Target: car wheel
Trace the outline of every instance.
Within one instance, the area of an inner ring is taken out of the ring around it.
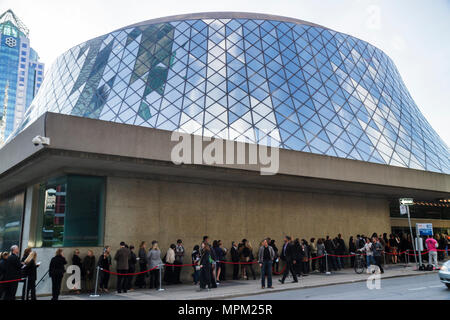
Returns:
[[[448,283],[446,283],[447,288],[450,289],[450,284]]]

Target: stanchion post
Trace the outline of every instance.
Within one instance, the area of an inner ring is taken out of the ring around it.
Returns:
[[[97,271],[96,275],[95,288],[93,296],[91,293],[90,297],[99,297],[98,293],[97,289],[98,291],[98,282],[99,276],[100,266],[97,266]]]
[[[25,279],[24,285],[25,287],[25,295],[24,300],[28,300],[28,275]]]
[[[404,251],[404,257],[405,255],[404,259],[405,257],[405,266],[406,268],[409,264],[408,263],[408,259],[407,250]]]
[[[325,252],[326,267],[326,274],[329,275],[332,273],[330,271],[329,273],[328,264],[328,255],[326,251]]]
[[[163,265],[161,264],[158,266],[159,270],[159,279],[160,285],[158,291],[163,291],[166,290],[162,288],[162,267]]]

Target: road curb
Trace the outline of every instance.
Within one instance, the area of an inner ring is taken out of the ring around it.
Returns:
[[[338,282],[326,283],[321,283],[315,284],[313,283],[304,285],[300,282],[301,286],[283,287],[281,285],[272,290],[260,290],[252,292],[228,293],[230,294],[225,293],[209,296],[193,296],[182,299],[187,301],[208,300],[222,300],[242,297],[282,292],[296,290],[315,288],[345,284],[349,284],[366,281],[369,274],[366,275],[368,276],[360,279],[353,279],[343,280]],[[439,270],[431,271],[418,271],[410,270],[406,273],[402,273],[391,275],[387,275],[385,274],[381,275],[383,280],[384,279],[407,277],[425,275],[436,273],[437,274]],[[41,294],[40,297],[46,297],[51,296],[48,294]],[[281,277],[273,277],[275,283]],[[349,274],[344,274],[336,273],[336,275],[344,276]],[[174,298],[166,297],[168,300],[173,299],[178,300],[178,298]],[[61,296],[64,297],[71,296],[71,295],[62,294]],[[215,293],[219,293],[218,289],[213,289]],[[332,279],[336,279],[332,275],[328,275]],[[255,283],[259,286],[260,284],[260,280]],[[314,277],[314,275],[309,275],[310,278]]]
[[[325,284],[314,284],[298,287],[283,288],[267,291],[269,290],[263,291],[258,291],[254,293],[241,293],[226,295],[207,298],[195,298],[189,300],[220,300],[234,298],[243,297],[253,295],[259,295],[271,293],[275,293],[295,290],[304,289],[315,288],[329,286],[354,283],[367,281],[367,279],[361,279],[359,280],[346,280],[341,282]],[[382,279],[406,277],[421,275],[425,275],[429,274],[438,273],[438,271],[416,271],[419,273],[413,273],[394,275],[382,276]]]

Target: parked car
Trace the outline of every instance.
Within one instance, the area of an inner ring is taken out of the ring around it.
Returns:
[[[450,289],[450,260],[449,260],[440,268],[439,275],[440,280]]]

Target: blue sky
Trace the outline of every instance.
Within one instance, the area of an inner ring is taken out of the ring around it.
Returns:
[[[30,29],[31,44],[39,52],[41,59],[48,67],[57,56],[73,46],[96,36],[104,34],[127,25],[157,17],[186,13],[210,11],[238,11],[263,13],[287,16],[309,21],[365,40],[381,49],[392,58],[412,96],[427,119],[444,141],[450,147],[450,0],[423,1],[419,0],[322,0],[228,0],[224,1],[212,0],[174,0],[170,1],[136,0],[0,0],[0,12],[11,8]]]

